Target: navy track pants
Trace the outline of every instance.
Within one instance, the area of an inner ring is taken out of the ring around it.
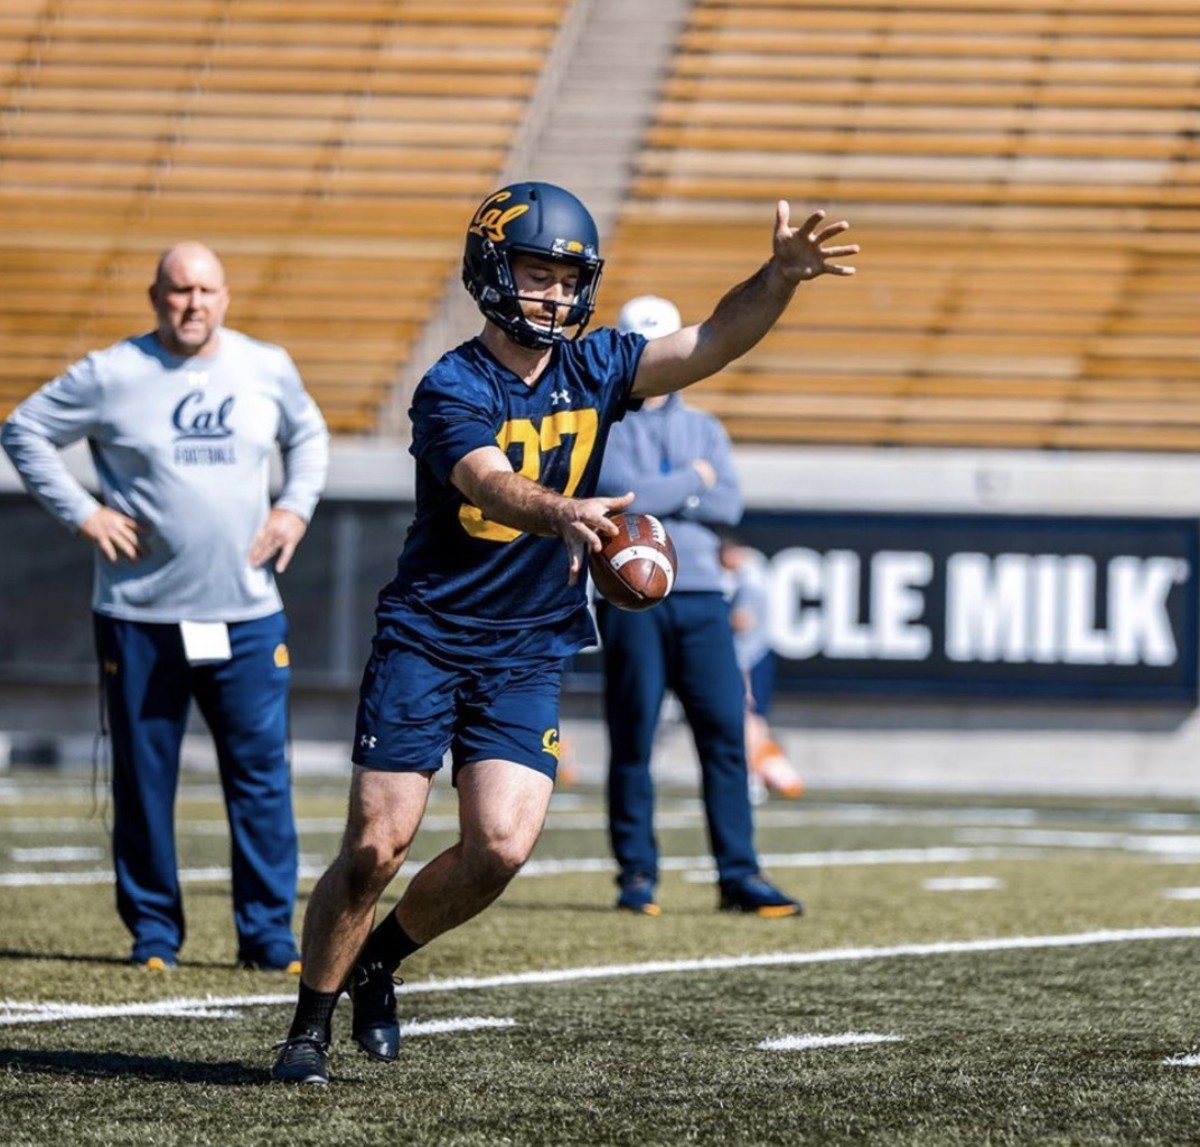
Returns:
[[[185,658],[178,625],[128,621],[95,614],[95,634],[112,745],[113,841],[118,913],[133,937],[133,960],[172,955],[184,944],[186,928],[178,871],[174,814],[182,742],[193,697],[214,740],[231,836],[232,895],[239,958],[258,959],[269,950],[295,952],[292,924],[298,871],[298,850],[287,749],[289,683],[286,616],[280,612],[260,619],[228,624],[232,659],[214,664],[190,665]]]
[[[755,850],[744,741],[745,685],[736,660],[727,602],[717,592],[677,592],[645,612],[624,611],[598,600],[597,612],[605,670],[605,708],[610,747],[608,786],[610,840],[622,877],[658,877],[658,847],[653,828],[654,785],[650,764],[661,704],[668,687],[677,695],[693,733],[699,761],[710,846],[720,880],[737,880],[760,870]]]

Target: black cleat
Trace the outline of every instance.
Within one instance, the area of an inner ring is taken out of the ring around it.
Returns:
[[[324,1085],[329,1084],[328,1057],[328,1041],[316,1030],[306,1030],[297,1036],[288,1038],[275,1046],[281,1050],[271,1070],[272,1079],[279,1082]]]
[[[370,1058],[385,1062],[394,1062],[399,1056],[400,1035],[393,975],[379,964],[364,965],[357,964],[352,968],[346,989],[352,1000],[352,1036],[362,1051]]]

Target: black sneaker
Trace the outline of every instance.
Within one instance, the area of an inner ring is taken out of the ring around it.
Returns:
[[[804,910],[803,904],[789,897],[770,883],[759,873],[734,881],[723,881],[720,885],[720,900],[719,909],[723,911],[752,914],[766,918],[776,918],[802,915]]]
[[[325,1085],[329,1084],[328,1057],[328,1041],[316,1030],[307,1030],[297,1036],[289,1038],[275,1045],[280,1051],[271,1069],[271,1076],[276,1081],[290,1083]]]
[[[357,964],[352,968],[346,989],[352,1001],[352,1036],[362,1051],[370,1058],[385,1062],[394,1062],[399,1056],[400,1035],[395,992],[396,982],[391,973],[378,964],[365,965]]]

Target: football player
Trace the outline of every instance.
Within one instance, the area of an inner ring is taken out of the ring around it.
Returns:
[[[492,904],[527,860],[540,834],[552,792],[559,750],[558,707],[563,662],[595,639],[585,596],[585,558],[616,530],[608,516],[629,504],[632,493],[598,498],[594,492],[609,427],[646,397],[678,390],[713,374],[757,343],[786,308],[798,284],[826,273],[850,275],[854,268],[831,261],[856,253],[856,244],[829,244],[849,227],[817,212],[793,228],[786,201],[777,205],[771,258],[725,295],[707,320],[656,341],[606,328],[580,339],[593,313],[602,267],[597,226],[584,204],[569,191],[547,183],[522,181],[486,197],[467,227],[462,279],[485,318],[481,334],[445,354],[425,375],[413,395],[411,452],[416,460],[416,509],[393,580],[380,592],[373,649],[364,672],[356,723],[348,820],[340,851],[311,894],[303,931],[303,971],[294,1019],[272,1070],[277,1081],[326,1084],[332,1013],[343,989],[352,999],[352,1038],[369,1057],[395,1061],[400,1044],[393,978],[403,959]],[[460,839],[418,871],[372,932],[376,903],[401,867],[423,816],[433,778],[448,756],[459,801]]]

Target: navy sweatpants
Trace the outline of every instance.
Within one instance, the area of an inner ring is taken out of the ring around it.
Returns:
[[[658,879],[658,848],[653,829],[654,786],[650,766],[653,741],[666,688],[670,688],[680,701],[694,737],[701,770],[702,789],[711,849],[720,880],[735,880],[759,871],[754,845],[744,740],[745,685],[736,661],[727,603],[718,592],[677,592],[644,613],[624,611],[598,600],[597,611],[605,669],[605,707],[610,746],[608,793],[611,844],[623,878],[640,875]]]
[[[182,742],[193,697],[214,739],[230,828],[233,906],[239,959],[259,959],[272,949],[295,953],[292,923],[297,884],[298,852],[287,747],[289,670],[286,645],[287,621],[282,611],[264,618],[228,624],[232,659],[215,664],[189,665],[177,625],[126,621],[95,614],[95,635],[112,742],[113,846],[119,915],[133,936],[133,960],[172,955],[182,946],[186,932],[175,845],[174,809]]]

